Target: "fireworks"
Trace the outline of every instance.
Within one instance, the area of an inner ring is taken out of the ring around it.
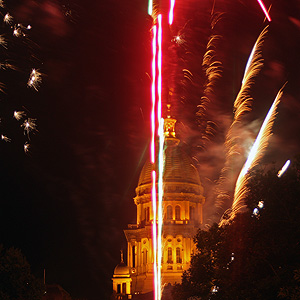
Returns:
[[[2,58],[0,62],[0,70],[2,73],[9,70],[15,72],[9,72],[7,77],[4,73],[2,77],[3,82],[0,82],[0,92],[3,92],[3,97],[10,96],[10,101],[9,108],[14,104],[10,95],[10,87],[12,82],[18,77],[16,72],[24,72],[24,68],[30,68],[27,65],[27,51],[19,51],[18,46],[23,50],[25,46],[31,49],[26,38],[27,32],[31,29],[31,25],[24,25],[20,23],[15,23],[15,19],[10,12],[3,12],[5,8],[4,2],[0,0],[1,13],[3,17],[4,26],[2,26],[2,31],[0,35],[0,45],[2,49]],[[17,121],[21,121],[21,127],[27,140],[30,138],[30,133],[35,133],[37,130],[36,119],[27,116],[24,110],[15,110],[13,113],[13,118]],[[27,85],[37,91],[41,82],[41,74],[39,70],[32,68]],[[4,115],[0,118],[4,120],[3,124],[15,124],[8,121],[10,119]],[[11,139],[2,133],[1,135],[1,139],[6,142],[11,142]],[[29,145],[28,141],[25,141],[24,148],[24,152],[28,153],[29,149]],[[26,87],[26,81],[13,85],[16,86],[21,86]],[[16,106],[20,108],[20,99],[16,99]],[[5,106],[1,112],[8,110]],[[20,63],[16,58],[20,56]],[[6,104],[3,101],[3,106]],[[21,109],[25,108],[23,105]],[[30,55],[30,61],[32,58]],[[9,112],[10,115],[13,112]],[[5,131],[10,132],[7,129]]]
[[[169,25],[172,25],[174,17],[174,12],[175,0],[170,0],[170,4],[169,17]]]
[[[281,170],[279,170],[277,175],[279,179],[282,175],[283,175],[288,168],[290,164],[290,160],[287,160],[285,164],[284,165]]]
[[[14,111],[13,117],[17,120],[19,121],[20,120],[26,116],[26,113],[23,111]]]
[[[265,15],[269,22],[271,22],[271,19],[269,14],[265,7],[265,6],[262,0],[257,0],[263,11]]]
[[[257,165],[262,156],[264,151],[268,144],[269,139],[272,133],[272,129],[276,114],[277,108],[280,102],[283,93],[282,89],[278,93],[264,121],[259,132],[255,141],[252,147],[249,155],[238,177],[235,188],[233,201],[229,219],[221,219],[220,226],[227,224],[229,220],[233,219],[237,212],[242,211],[245,207],[244,200],[247,194],[247,184],[249,180],[249,176],[247,176],[248,171]]]
[[[38,89],[42,80],[41,74],[38,70],[34,69],[33,68],[29,77],[28,83],[27,83],[29,87],[31,87],[35,89],[37,92],[38,90]]]
[[[31,132],[35,133],[33,132],[37,131],[36,120],[37,119],[29,118],[24,121],[24,123],[20,126],[24,128],[24,134],[28,134],[27,135],[29,138],[29,133]]]
[[[3,19],[4,23],[8,24],[9,25],[13,23],[13,17],[8,13],[6,13]]]
[[[2,140],[6,142],[11,142],[11,139],[6,136],[2,134],[1,137]]]

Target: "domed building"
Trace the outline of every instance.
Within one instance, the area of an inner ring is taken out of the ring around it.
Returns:
[[[190,264],[191,255],[195,249],[193,238],[202,223],[202,209],[205,199],[203,195],[203,190],[197,170],[193,163],[191,158],[185,153],[180,144],[180,140],[175,136],[175,119],[169,117],[165,119],[165,139],[163,185],[163,224],[162,243],[163,247],[161,268],[162,272],[162,284],[169,284],[180,283],[183,271],[188,269]],[[131,283],[130,294],[143,294],[153,291],[153,256],[152,233],[153,214],[152,205],[152,181],[151,174],[154,167],[157,172],[157,164],[153,166],[149,159],[144,165],[140,174],[134,202],[137,208],[137,220],[136,224],[129,224],[127,229],[124,230],[128,245],[127,250],[127,262],[130,274]],[[113,278],[114,292],[121,291],[117,289],[115,273]]]

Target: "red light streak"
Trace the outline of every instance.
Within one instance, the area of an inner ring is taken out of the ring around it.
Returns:
[[[265,7],[265,6],[262,0],[257,0],[261,7],[265,15],[269,22],[271,22],[271,19],[269,14]]]
[[[160,13],[158,16],[158,38],[157,36],[158,44],[158,81],[157,85],[158,97],[158,101],[157,116],[158,120],[160,120],[162,115],[162,108],[161,110],[162,104],[162,16]]]
[[[170,0],[170,4],[169,19],[169,25],[172,25],[174,17],[174,12],[175,0]]]
[[[156,89],[155,85],[156,81],[156,50],[157,44],[156,46],[157,32],[157,27],[155,24],[152,29],[153,34],[152,41],[152,75],[151,96],[152,101],[151,122],[151,144],[150,148],[151,154],[151,163],[155,164],[155,114],[156,94]]]
[[[157,287],[158,280],[157,279],[158,274],[157,273],[158,270],[157,265],[157,229],[156,218],[157,214],[156,199],[156,173],[154,169],[152,172],[152,200],[153,218],[152,225],[153,253],[153,261],[154,281],[154,293],[155,299],[158,299],[158,293],[159,289]]]

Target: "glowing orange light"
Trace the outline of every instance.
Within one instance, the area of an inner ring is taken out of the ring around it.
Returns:
[[[265,7],[265,6],[262,0],[257,0],[261,7],[265,15],[269,22],[271,22],[271,19],[269,14]]]

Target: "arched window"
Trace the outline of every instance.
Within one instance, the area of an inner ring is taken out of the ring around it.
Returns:
[[[172,248],[170,247],[169,246],[167,252],[168,250],[167,254],[168,258],[167,260],[167,263],[173,263],[172,256]]]
[[[180,206],[177,205],[175,208],[175,220],[181,220],[181,210]]]
[[[125,282],[123,283],[122,284],[122,294],[126,294],[126,282]]]
[[[172,220],[173,218],[173,210],[171,205],[170,205],[168,206],[167,207],[167,220]]]
[[[189,210],[190,208],[190,213],[189,211],[190,215],[190,220],[194,220],[195,218],[195,208],[192,206],[190,206]]]
[[[176,262],[177,264],[182,263],[181,250],[178,246],[176,249]]]
[[[147,263],[147,250],[145,249],[143,249],[143,264],[146,265]]]
[[[151,208],[147,207],[144,209],[145,215],[145,222],[149,222],[150,220],[150,209]]]

